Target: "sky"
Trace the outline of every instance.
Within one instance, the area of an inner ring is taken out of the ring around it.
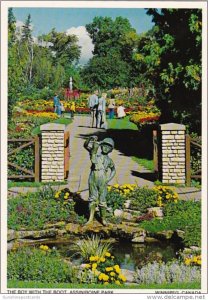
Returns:
[[[117,16],[121,16],[125,18],[128,18],[133,28],[135,28],[138,33],[144,32],[150,29],[153,25],[151,17],[147,15],[145,9],[141,8],[70,8],[34,8],[31,7],[27,8],[13,8],[13,12],[15,17],[17,21],[17,26],[21,26],[26,19],[29,13],[31,17],[33,28],[33,36],[37,37],[37,36],[42,34],[47,33],[54,27],[57,31],[63,32],[67,32],[69,34],[76,34],[79,39],[79,44],[82,48],[80,63],[85,64],[92,55],[93,46],[91,40],[86,31],[85,25],[92,22],[95,16],[106,16],[110,17],[114,20]]]

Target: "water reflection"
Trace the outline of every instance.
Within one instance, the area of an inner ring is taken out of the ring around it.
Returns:
[[[121,268],[132,270],[132,271],[139,267],[139,268],[146,264],[150,262],[157,261],[161,261],[167,262],[177,257],[177,252],[180,248],[181,245],[163,241],[156,243],[134,244],[125,241],[119,241],[113,244],[112,254],[118,259]],[[72,259],[75,264],[80,264],[81,260],[79,256],[74,255],[74,250],[73,252],[71,248],[73,241],[67,241],[61,240],[63,241],[51,241],[45,242],[50,248],[54,248],[58,250],[63,257],[67,257]]]

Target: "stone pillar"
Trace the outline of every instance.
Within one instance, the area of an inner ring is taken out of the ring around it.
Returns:
[[[161,142],[160,167],[161,179],[163,183],[178,184],[185,184],[186,179],[185,174],[186,167],[185,160],[185,131],[186,129],[184,125],[172,123],[167,123],[169,124],[164,124],[160,125]]]
[[[41,161],[41,181],[43,182],[64,181],[64,135],[65,125],[63,124],[48,123],[40,126],[42,142]]]

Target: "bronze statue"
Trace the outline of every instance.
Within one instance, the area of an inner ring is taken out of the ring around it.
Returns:
[[[89,206],[90,210],[90,216],[88,222],[85,224],[90,224],[93,220],[95,212],[96,207],[99,206],[99,210],[100,214],[101,222],[105,227],[107,223],[105,219],[106,215],[107,204],[106,203],[107,185],[114,176],[116,172],[114,164],[112,160],[108,155],[113,150],[114,146],[114,141],[110,138],[105,138],[103,141],[99,142],[97,136],[91,136],[85,141],[84,146],[90,153],[90,158],[92,163],[91,170],[88,181],[89,187],[89,197],[88,201],[90,202]]]

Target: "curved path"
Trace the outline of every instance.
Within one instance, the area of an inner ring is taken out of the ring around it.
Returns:
[[[80,191],[82,195],[83,199],[87,200],[88,196],[88,178],[91,164],[88,152],[84,149],[83,145],[86,138],[91,135],[97,135],[99,140],[101,140],[109,135],[108,130],[98,129],[90,127],[90,116],[75,116],[73,123],[68,126],[70,133],[70,168],[68,181],[69,187],[73,191]],[[111,184],[136,184],[140,187],[143,186],[153,187],[154,185],[153,181],[148,180],[147,178],[151,178],[152,173],[142,166],[133,161],[130,155],[127,154],[132,152],[130,151],[121,151],[117,149],[115,144],[115,148],[110,155],[114,162],[116,167],[116,175],[110,183]],[[176,190],[178,193],[180,198],[185,200],[192,199],[201,199],[201,191],[194,187],[177,187]],[[125,149],[132,146],[132,144],[128,144],[124,138]]]

